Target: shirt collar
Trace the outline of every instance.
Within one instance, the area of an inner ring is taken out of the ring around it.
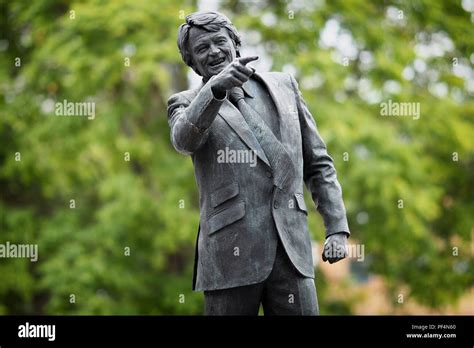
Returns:
[[[253,98],[254,98],[254,93],[250,85],[250,80],[249,80],[242,85],[242,90],[243,88],[244,92],[248,97]],[[201,88],[205,84],[210,80],[214,77],[212,77],[208,80],[204,80],[204,78],[202,79],[202,83]],[[253,79],[253,77],[250,78]]]

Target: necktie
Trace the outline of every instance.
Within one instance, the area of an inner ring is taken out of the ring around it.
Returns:
[[[260,144],[268,159],[273,170],[274,184],[281,189],[285,191],[289,191],[294,177],[295,171],[293,162],[282,144],[261,118],[245,100],[244,97],[244,90],[240,87],[233,87],[230,92],[229,97],[231,101],[240,111],[246,122]]]

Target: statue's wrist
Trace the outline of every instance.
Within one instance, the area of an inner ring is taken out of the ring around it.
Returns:
[[[339,235],[346,236],[348,239],[350,235],[349,233],[344,231],[339,231],[341,232],[336,232],[331,234],[327,236],[326,235],[326,239],[330,237],[335,235]]]
[[[216,85],[212,85],[211,88],[211,90],[213,94],[215,99],[221,100],[225,98],[227,93],[227,91],[226,90],[221,88]]]

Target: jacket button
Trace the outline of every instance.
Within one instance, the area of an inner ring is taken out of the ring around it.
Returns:
[[[269,179],[270,178],[272,177],[272,173],[270,171],[266,171],[266,175]]]
[[[278,201],[274,201],[274,208],[277,209],[279,208],[279,204]]]

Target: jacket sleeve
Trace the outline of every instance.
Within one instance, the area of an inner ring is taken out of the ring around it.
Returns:
[[[342,192],[341,187],[337,179],[336,172],[332,158],[328,154],[326,146],[317,129],[315,121],[306,104],[298,87],[296,80],[290,75],[292,86],[295,94],[301,129],[303,150],[304,170],[304,180],[306,185],[310,192],[319,212],[323,218],[326,230],[326,237],[336,233],[345,232],[350,235],[345,208],[342,197]]]
[[[209,129],[225,99],[216,99],[213,94],[210,85],[211,78],[200,90],[196,97],[191,101],[186,98],[183,93],[173,94],[168,101],[168,122],[170,129],[171,142],[176,150],[181,153],[187,155],[191,155],[201,147],[206,142],[209,133]]]

